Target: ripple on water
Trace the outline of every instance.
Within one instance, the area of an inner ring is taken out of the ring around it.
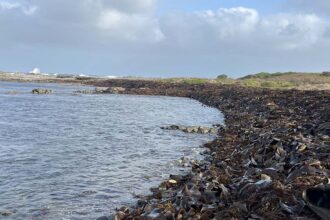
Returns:
[[[14,213],[9,219],[90,219],[109,214],[115,207],[134,203],[134,195],[147,194],[149,188],[158,184],[171,173],[178,173],[184,171],[182,167],[177,166],[180,158],[186,156],[197,156],[199,151],[198,146],[214,137],[206,135],[187,134],[176,131],[164,131],[159,127],[173,124],[210,126],[212,124],[222,122],[222,116],[217,110],[203,107],[199,102],[182,98],[115,95],[93,95],[71,96],[72,91],[78,90],[77,86],[43,85],[12,83],[0,83],[0,135],[0,210],[9,210]],[[33,89],[42,87],[49,88],[56,91],[54,95],[37,96],[27,93]],[[12,90],[27,92],[13,96],[2,94]]]

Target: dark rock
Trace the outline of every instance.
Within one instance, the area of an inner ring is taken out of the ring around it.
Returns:
[[[218,129],[214,127],[210,128],[201,126],[186,126],[170,125],[172,126],[165,127],[161,127],[161,129],[168,130],[179,130],[187,133],[191,133],[208,134],[216,134],[218,131]]]
[[[0,215],[3,216],[7,217],[12,215],[14,213],[8,210],[4,210],[0,212]]]
[[[323,123],[318,126],[317,131],[318,134],[326,135],[330,136],[330,122],[325,122],[327,123]]]
[[[49,89],[33,89],[32,92],[32,94],[51,94],[53,91]]]

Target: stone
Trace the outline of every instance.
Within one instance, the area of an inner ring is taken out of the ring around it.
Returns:
[[[13,213],[11,211],[7,210],[4,210],[0,212],[0,215],[5,216],[7,217],[12,215]]]
[[[210,128],[201,126],[186,126],[170,125],[172,126],[165,127],[161,127],[161,129],[168,130],[179,130],[188,133],[192,133],[209,134],[216,134],[218,130],[218,129],[214,127]]]
[[[49,89],[41,89],[37,88],[39,89],[34,89],[32,90],[32,94],[51,94],[53,91]]]

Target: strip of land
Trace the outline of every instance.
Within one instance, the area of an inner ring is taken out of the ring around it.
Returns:
[[[124,94],[181,96],[195,99],[206,105],[218,108],[225,114],[225,121],[226,127],[220,131],[217,139],[205,145],[210,150],[209,155],[203,163],[193,163],[192,173],[187,176],[171,176],[170,180],[165,182],[153,190],[153,195],[140,201],[134,209],[123,208],[118,211],[117,218],[122,219],[247,219],[317,219],[316,215],[308,208],[302,198],[302,194],[304,190],[320,184],[327,184],[330,176],[330,91],[271,90],[267,89],[241,87],[233,85],[201,84],[196,85],[165,83],[145,81],[111,80],[104,82],[94,82],[94,86],[125,88]]]
[[[125,80],[144,81],[150,81],[154,82],[175,84],[180,83],[194,85],[202,84],[231,85],[241,86],[253,88],[286,89],[311,90],[330,90],[330,72],[314,73],[301,73],[297,72],[275,73],[272,74],[263,72],[252,75],[248,75],[234,80],[226,75],[220,75],[214,79],[200,78],[148,78],[126,77],[118,77],[117,79]],[[61,83],[79,83],[84,84],[94,82],[103,82],[109,80],[109,77],[76,75],[70,74],[40,74],[18,73],[0,72],[0,81],[25,82]]]
[[[244,86],[240,84],[169,82],[158,80],[136,80],[118,79],[112,80],[90,79],[60,80],[67,83],[80,83],[105,88],[101,93],[111,93],[145,95],[161,95],[187,97],[197,100],[206,105],[217,108],[225,114],[225,127],[219,131],[217,139],[205,145],[209,151],[204,160],[200,162],[192,161],[192,172],[185,176],[171,176],[169,180],[162,183],[159,187],[153,188],[151,196],[141,197],[135,207],[121,207],[115,216],[103,217],[99,219],[252,219],[318,219],[317,215],[309,209],[302,197],[303,191],[314,186],[328,184],[330,175],[330,90],[314,90],[306,91],[294,89],[277,90]]]

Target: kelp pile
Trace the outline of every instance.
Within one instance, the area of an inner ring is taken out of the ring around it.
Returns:
[[[125,92],[130,94],[167,95],[188,97],[198,100],[206,105],[218,108],[225,114],[225,127],[220,129],[217,139],[204,146],[208,149],[204,161],[191,161],[192,172],[186,176],[172,176],[158,187],[151,189],[152,195],[140,199],[136,206],[131,208],[124,207],[118,210],[115,216],[99,218],[103,219],[252,219],[305,219],[317,219],[318,210],[308,208],[311,203],[307,203],[306,192],[315,200],[313,204],[320,205],[323,219],[329,219],[329,200],[330,154],[330,91],[304,91],[290,90],[284,91],[246,88],[235,86],[172,84],[153,84],[152,82],[128,81],[124,83],[116,81],[107,81],[97,86],[118,86],[126,88]],[[315,186],[326,188],[322,193],[312,191]]]

